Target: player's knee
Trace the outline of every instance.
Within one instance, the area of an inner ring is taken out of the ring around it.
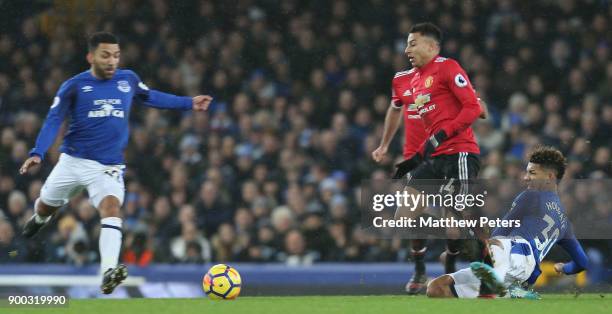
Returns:
[[[426,291],[426,296],[432,298],[437,298],[442,297],[442,290],[439,283],[435,280],[432,280],[428,285]]]
[[[121,204],[118,198],[114,196],[109,195],[109,196],[104,197],[98,206],[100,213],[101,218],[114,217],[120,217],[120,210]]]

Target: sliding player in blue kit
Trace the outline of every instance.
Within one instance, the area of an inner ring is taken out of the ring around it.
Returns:
[[[89,70],[76,75],[63,83],[56,95],[30,155],[19,170],[22,175],[31,167],[41,163],[47,151],[54,141],[66,115],[70,116],[69,125],[62,144],[60,158],[41,189],[40,196],[35,203],[35,213],[24,226],[23,235],[28,238],[33,237],[72,196],[82,190],[87,189],[91,203],[98,209],[101,217],[101,227],[99,243],[102,279],[101,292],[109,295],[127,276],[127,267],[118,263],[122,240],[122,221],[120,212],[125,192],[123,177],[124,164],[123,153],[129,138],[129,115],[133,99],[147,106],[164,109],[206,111],[212,100],[210,96],[181,97],[149,89],[132,70],[118,69],[120,57],[119,39],[111,33],[97,32],[89,38],[87,59],[91,66]]]
[[[484,283],[500,296],[535,299],[539,298],[536,292],[524,290],[524,286],[533,285],[541,272],[539,265],[553,246],[558,244],[567,251],[572,260],[568,263],[558,263],[553,267],[558,274],[572,275],[587,269],[588,258],[575,236],[557,192],[558,184],[565,172],[566,160],[560,151],[550,147],[541,147],[531,154],[524,179],[529,187],[516,197],[509,212],[505,215],[504,220],[520,220],[520,227],[495,229],[489,242],[494,267],[478,262],[471,263],[469,267],[454,273],[438,277],[429,284],[427,291],[428,297],[445,297],[474,298],[478,297],[480,282]]]

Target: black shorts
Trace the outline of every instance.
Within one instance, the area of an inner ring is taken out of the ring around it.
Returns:
[[[477,178],[480,168],[480,159],[478,154],[462,152],[452,155],[441,155],[433,157],[420,165],[407,174],[407,185],[417,188],[418,190],[423,189],[431,193],[456,194],[464,194],[472,192],[470,187],[470,183]],[[422,188],[427,185],[429,188]]]

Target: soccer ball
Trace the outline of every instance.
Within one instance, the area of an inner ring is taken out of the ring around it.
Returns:
[[[226,264],[218,264],[211,267],[203,278],[203,288],[205,293],[212,299],[218,300],[225,299],[233,299],[237,298],[241,290],[241,279],[240,275],[236,269]]]

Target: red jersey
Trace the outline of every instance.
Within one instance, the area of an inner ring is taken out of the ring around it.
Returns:
[[[397,72],[392,81],[392,98],[391,103],[394,107],[399,108],[403,107],[404,129],[405,134],[404,139],[403,152],[403,156],[406,160],[410,158],[419,151],[427,136],[422,120],[418,112],[412,96],[412,91],[410,85],[411,80],[415,73],[415,68],[408,71]]]
[[[432,155],[451,155],[461,152],[480,153],[471,125],[479,116],[482,110],[474,90],[466,73],[455,60],[437,56],[427,64],[420,68],[416,68],[410,82],[415,103],[429,137],[444,129],[448,138],[440,145]]]

